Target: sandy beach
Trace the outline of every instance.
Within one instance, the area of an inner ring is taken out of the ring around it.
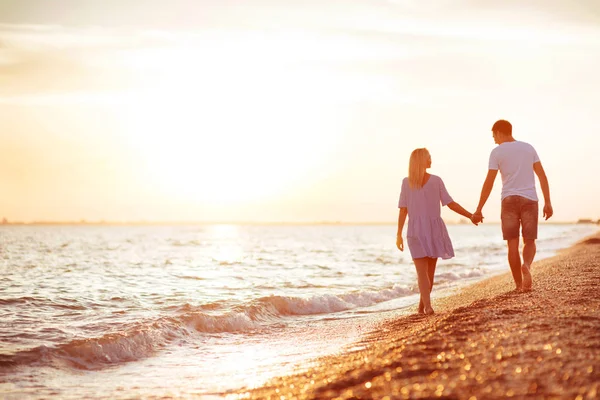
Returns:
[[[230,394],[231,398],[307,399],[314,398],[366,399],[423,398],[466,399],[515,398],[554,398],[587,399],[597,398],[600,391],[600,297],[597,292],[600,281],[600,233],[550,258],[534,263],[532,270],[534,284],[532,292],[520,293],[513,290],[513,283],[507,266],[507,273],[472,285],[451,296],[433,301],[436,315],[429,317],[414,315],[397,317],[380,324],[353,348],[359,349],[320,359],[302,368],[299,374],[275,378],[262,387]]]

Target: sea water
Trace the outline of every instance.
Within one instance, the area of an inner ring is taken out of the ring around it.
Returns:
[[[269,378],[308,366],[315,357],[347,350],[379,320],[416,311],[418,299],[415,270],[408,251],[401,253],[395,248],[395,225],[189,225],[171,226],[70,226],[0,225],[0,398],[86,398],[219,397],[229,390],[258,386]],[[448,225],[457,257],[437,263],[435,293],[509,271],[499,225],[486,224],[476,227],[469,225]],[[598,230],[594,225],[544,224],[540,226],[537,259],[544,258]]]

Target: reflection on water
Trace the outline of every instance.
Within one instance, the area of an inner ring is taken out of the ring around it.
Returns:
[[[91,226],[0,226],[0,319],[0,392],[3,396],[80,398],[85,397],[125,398],[163,395],[186,396],[219,392],[243,386],[259,385],[271,376],[291,371],[297,363],[348,346],[378,320],[405,311],[417,301],[415,270],[407,253],[400,253],[394,248],[395,226],[204,226],[123,227]],[[449,226],[457,257],[439,263],[437,274],[438,289],[461,285],[506,271],[506,254],[497,224],[477,227]],[[593,225],[542,225],[537,257],[547,256],[597,229]]]

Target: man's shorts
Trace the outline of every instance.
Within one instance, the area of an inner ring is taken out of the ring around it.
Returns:
[[[519,232],[521,226],[522,228],[522,238],[528,240],[537,239],[538,225],[538,201],[531,200],[521,196],[514,195],[509,196],[502,200],[501,209],[501,216],[503,239],[507,240],[519,238]]]

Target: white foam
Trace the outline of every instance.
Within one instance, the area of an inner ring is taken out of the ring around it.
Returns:
[[[303,315],[322,314],[339,312],[349,310],[358,307],[368,307],[386,301],[401,297],[407,296],[415,293],[413,289],[399,285],[394,285],[393,287],[384,289],[377,291],[359,291],[345,294],[335,295],[320,295],[304,298],[281,296],[276,296],[264,297],[259,301],[273,305],[281,315]]]
[[[460,272],[444,272],[436,274],[436,281],[455,281],[463,279],[473,278],[485,276],[486,272],[481,269],[472,269],[470,270],[464,270]]]

